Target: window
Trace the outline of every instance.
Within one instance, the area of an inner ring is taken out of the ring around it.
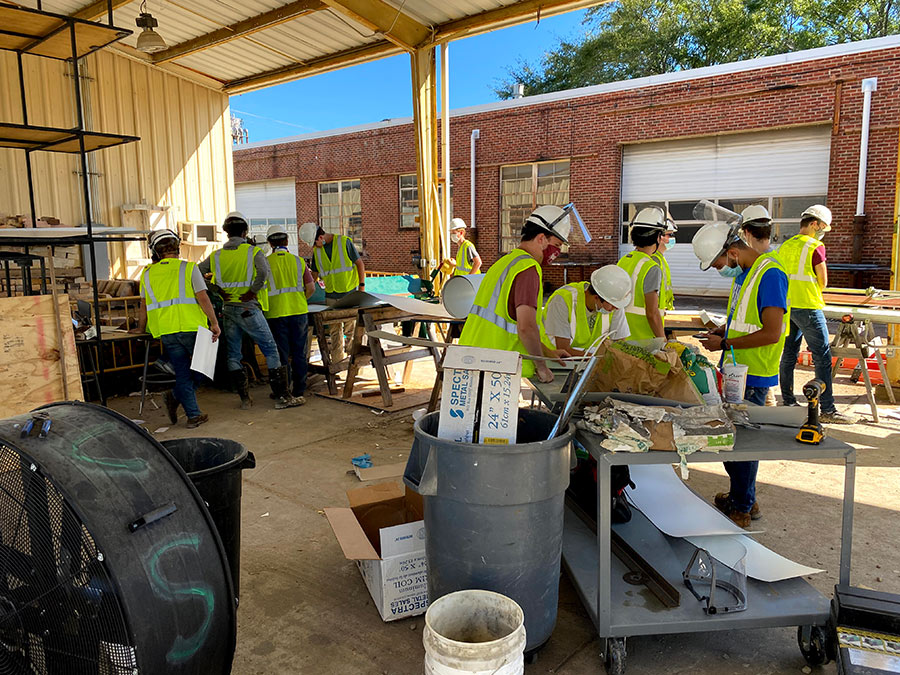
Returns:
[[[416,174],[407,174],[399,176],[400,221],[400,227],[408,229],[418,228],[419,224],[416,219],[419,214],[417,176]],[[453,174],[451,170],[450,177],[450,209],[452,215]],[[443,199],[443,186],[439,184],[438,189],[439,199]]]
[[[356,179],[323,183],[319,183],[319,225],[327,232],[334,234],[342,234],[350,237],[358,248],[362,249],[362,229],[360,180]]]
[[[804,197],[762,197],[752,198],[718,199],[712,201],[738,214],[750,205],[758,204],[767,208],[773,221],[772,236],[772,245],[777,246],[785,240],[797,234],[799,230],[800,214],[808,207],[814,204],[825,204],[825,196],[808,196]],[[666,209],[679,228],[676,238],[679,243],[690,243],[694,235],[705,223],[694,219],[693,209],[699,199],[694,200],[635,203],[627,203],[623,205],[622,222],[622,244],[628,244],[628,224],[640,209],[650,206],[660,206]]]
[[[528,216],[537,206],[550,204],[564,206],[569,202],[570,164],[568,160],[505,166],[500,168],[500,253],[509,252],[518,245],[522,226]]]
[[[288,234],[288,247],[291,252],[297,254],[298,252],[298,231],[296,218],[249,218],[249,236],[253,237],[259,247],[266,244],[266,237],[269,227],[276,225],[280,225],[284,227]]]

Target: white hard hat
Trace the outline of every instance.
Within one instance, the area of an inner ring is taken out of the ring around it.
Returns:
[[[460,218],[453,218],[450,223],[449,231],[454,231],[468,228],[464,220]]]
[[[755,204],[747,207],[740,213],[743,223],[747,223],[755,221],[763,221],[770,222],[771,218],[767,209],[761,205]]]
[[[670,220],[667,217],[665,212],[660,206],[653,206],[640,209],[630,224],[631,228],[639,227],[640,228],[667,231]]]
[[[674,221],[670,218],[666,218],[666,232],[670,234],[676,233],[678,232],[678,228]]]
[[[226,222],[233,219],[238,219],[243,221],[246,223],[248,222],[244,215],[238,211],[233,211],[228,213],[225,219],[225,223]]]
[[[274,236],[287,236],[287,232],[284,226],[280,225],[273,225],[268,228],[266,236],[267,241]]]
[[[319,229],[317,223],[308,222],[301,225],[299,232],[299,236],[302,241],[312,248],[315,244],[316,234]]]
[[[558,206],[552,205],[544,205],[536,208],[529,216],[525,222],[537,225],[548,233],[560,239],[563,243],[568,244],[568,238],[571,230],[571,226],[568,212],[564,209]]]
[[[590,279],[591,287],[601,298],[621,310],[632,302],[632,285],[630,275],[622,268],[617,265],[611,264],[602,267],[592,272]]]
[[[148,245],[154,252],[157,246],[164,241],[172,239],[180,243],[180,237],[173,231],[169,229],[163,229],[150,232],[148,236]]]
[[[806,209],[801,215],[801,221],[807,218],[814,218],[825,224],[826,226],[824,230],[826,232],[831,231],[832,213],[829,208],[823,205],[816,204]]]
[[[693,236],[692,243],[694,254],[699,259],[701,270],[708,270],[715,260],[725,253],[728,247],[740,238],[733,226],[720,222],[705,225]]]

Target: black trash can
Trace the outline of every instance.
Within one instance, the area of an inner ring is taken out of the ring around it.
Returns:
[[[173,456],[187,474],[206,503],[224,546],[233,580],[235,598],[239,597],[240,572],[240,545],[242,470],[256,467],[255,457],[242,444],[232,440],[217,438],[202,437],[165,440],[161,441],[166,450]]]

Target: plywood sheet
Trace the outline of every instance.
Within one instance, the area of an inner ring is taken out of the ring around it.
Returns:
[[[5,416],[20,414],[44,404],[65,399],[63,384],[62,362],[52,295],[0,298],[0,371],[2,378],[0,389],[0,408]],[[83,393],[69,306],[68,295],[62,294],[58,298],[66,365],[66,379],[68,383],[68,399],[83,400]]]

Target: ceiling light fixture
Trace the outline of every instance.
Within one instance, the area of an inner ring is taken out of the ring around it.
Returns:
[[[136,48],[140,51],[147,53],[155,53],[166,49],[167,45],[165,41],[154,29],[158,26],[158,21],[146,10],[147,1],[143,0],[140,6],[140,12],[139,16],[136,20],[136,25],[143,29],[137,39]]]

